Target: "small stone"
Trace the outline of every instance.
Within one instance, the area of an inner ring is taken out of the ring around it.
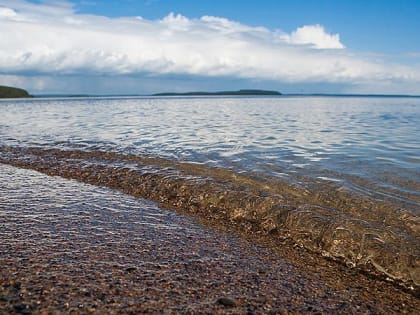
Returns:
[[[31,314],[31,312],[28,307],[24,304],[15,304],[13,307],[16,313],[21,314],[27,315]]]
[[[270,310],[268,314],[273,315],[286,315],[290,313],[286,310],[287,309],[282,308],[274,308]]]
[[[269,192],[265,191],[260,191],[259,194],[260,197],[269,197],[270,196]]]
[[[14,289],[18,291],[21,289],[21,284],[17,282],[13,284]]]
[[[221,297],[217,299],[217,303],[226,307],[232,307],[236,306],[236,302],[232,299],[228,297]]]
[[[27,307],[23,304],[15,304],[13,307],[16,312],[19,312],[25,309]]]
[[[136,271],[138,269],[135,267],[128,267],[124,270],[129,273]]]
[[[253,309],[249,308],[248,307],[246,314],[249,315],[254,315],[255,313],[255,311]]]

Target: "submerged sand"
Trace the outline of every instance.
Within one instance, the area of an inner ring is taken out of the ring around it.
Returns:
[[[217,228],[226,228],[254,239],[258,237],[272,243],[275,248],[281,246],[284,238],[319,255],[328,257],[372,275],[390,279],[409,289],[416,291],[420,290],[420,224],[419,217],[405,209],[371,196],[355,194],[344,186],[321,183],[306,183],[304,178],[296,185],[273,178],[249,176],[224,169],[212,168],[192,163],[183,163],[155,157],[126,155],[113,152],[66,150],[19,147],[1,147],[0,162],[24,168],[34,169],[52,176],[60,176],[99,186],[103,186],[122,191],[127,194],[155,201],[161,207],[197,217],[203,222]]]
[[[155,204],[108,189],[97,187],[0,164],[1,187],[0,192],[0,292],[0,314],[58,314],[62,313],[125,314],[149,313],[160,314],[240,314],[345,313],[414,314],[420,310],[420,301],[413,292],[406,292],[391,284],[322,258],[285,240],[282,245],[265,243],[257,237],[249,239],[201,225],[195,218],[188,218],[158,208]]]

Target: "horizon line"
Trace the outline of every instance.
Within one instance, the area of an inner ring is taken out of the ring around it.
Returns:
[[[30,94],[34,98],[44,98],[77,97],[150,97],[162,98],[163,97],[236,97],[280,97],[303,96],[310,96],[333,97],[341,96],[346,97],[396,97],[419,98],[420,94],[392,94],[370,93],[282,93],[278,95],[257,95],[259,94],[239,95],[183,95],[190,93],[202,93],[200,90],[200,92],[181,92],[173,93],[169,92],[155,93],[131,93],[99,94],[59,93],[48,93]],[[210,92],[204,91],[203,93],[215,93],[219,92]],[[172,95],[159,95],[161,94],[174,94]]]

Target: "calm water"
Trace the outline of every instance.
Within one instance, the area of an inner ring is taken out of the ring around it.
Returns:
[[[106,98],[7,100],[0,102],[0,141],[2,145],[17,146],[38,146],[60,148],[97,149],[144,155],[151,155],[230,168],[238,172],[257,173],[294,180],[294,174],[302,174],[314,179],[340,182],[357,191],[368,194],[374,192],[402,200],[412,209],[420,209],[420,98],[360,97],[282,97],[278,98]]]

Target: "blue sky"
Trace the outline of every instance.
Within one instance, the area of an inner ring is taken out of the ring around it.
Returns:
[[[326,0],[272,0],[248,1],[147,0],[97,1],[92,0],[64,1],[60,0],[48,1],[0,0],[0,38],[7,39],[0,41],[0,84],[19,85],[28,89],[33,93],[93,93],[97,94],[148,93],[165,91],[212,90],[246,88],[267,88],[289,93],[377,93],[420,94],[420,1],[408,0],[393,1],[369,0],[336,1]]]
[[[392,53],[420,51],[420,41],[419,37],[420,23],[420,0],[414,0],[258,0],[214,0],[210,1],[190,0],[135,0],[117,1],[113,0],[99,1],[76,1],[78,12],[89,13],[111,16],[123,16],[138,15],[151,19],[158,19],[172,12],[181,14],[191,18],[196,18],[206,15],[220,16],[254,26],[263,26],[273,29],[280,29],[289,32],[302,25],[322,24],[327,30],[339,33],[348,46],[355,50],[372,51],[386,53]]]

